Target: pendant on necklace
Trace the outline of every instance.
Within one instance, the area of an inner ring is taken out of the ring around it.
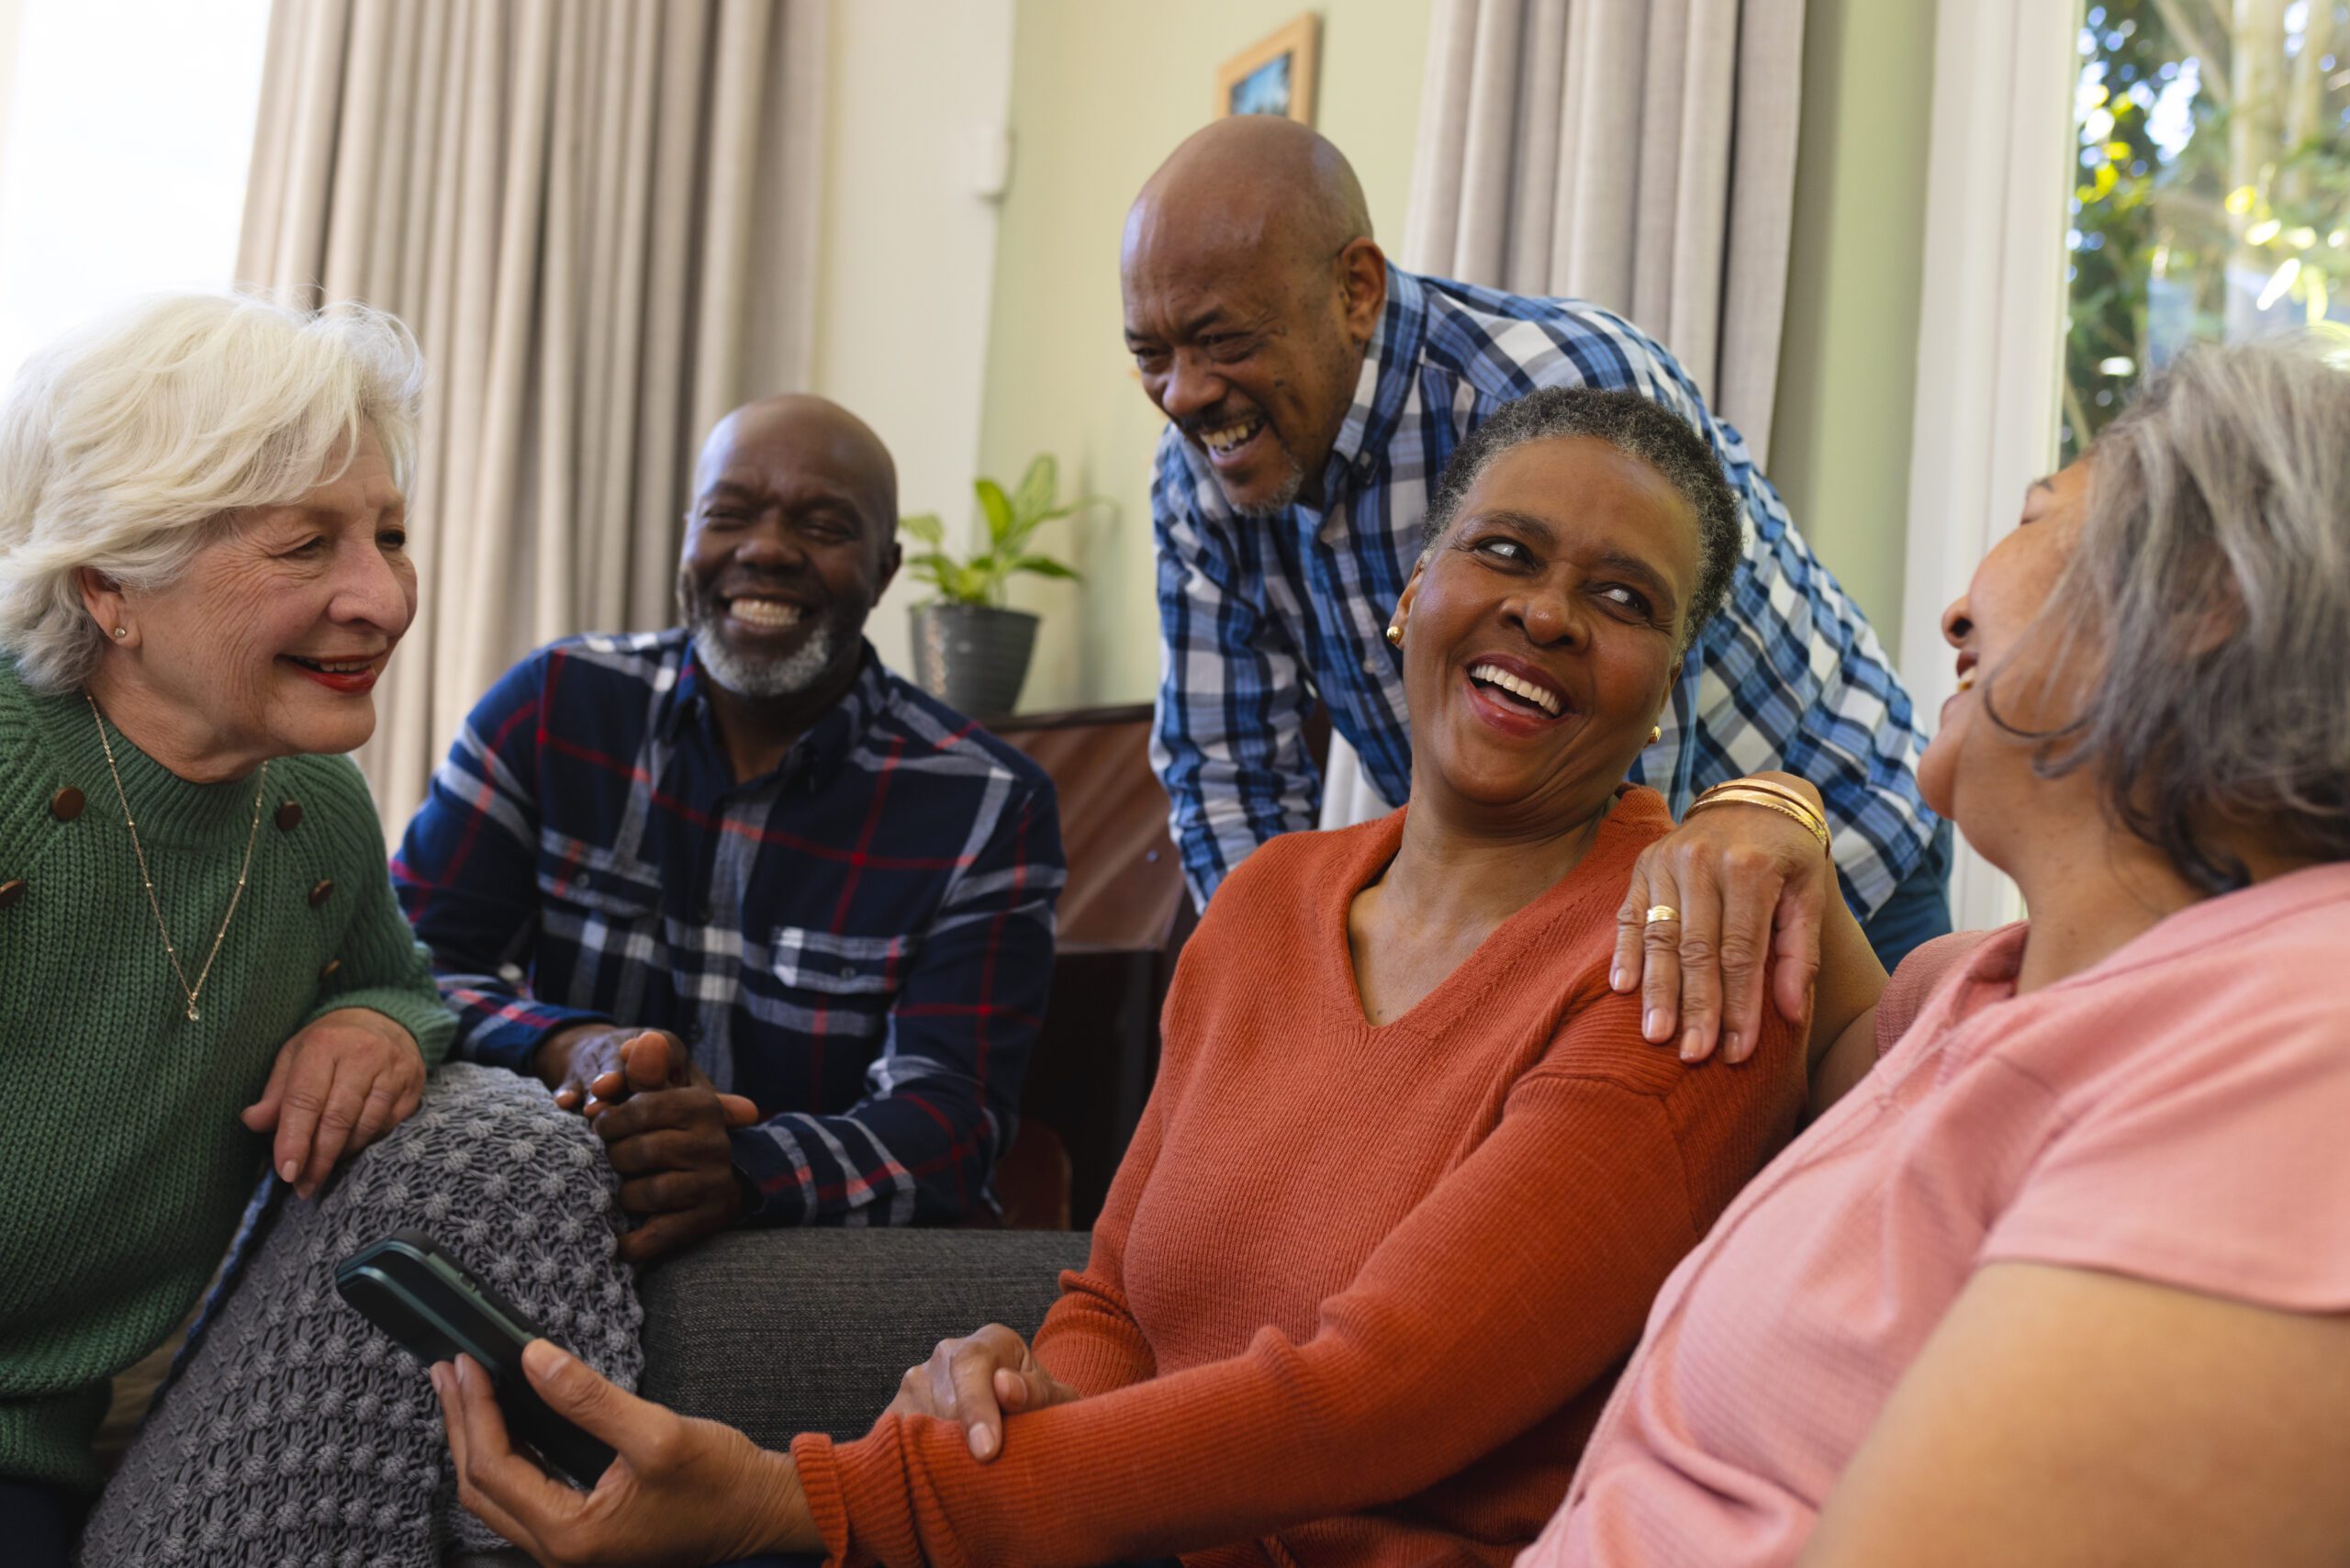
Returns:
[[[199,1015],[197,1006],[192,999],[186,1008],[185,1016],[188,1021],[193,1022],[198,1021]]]

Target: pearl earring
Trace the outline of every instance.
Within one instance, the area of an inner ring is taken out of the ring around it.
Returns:
[[[128,628],[118,625],[112,630],[112,635],[118,640],[128,636]]]
[[[1400,648],[1404,640],[1404,631],[1400,624],[1390,624],[1386,629],[1385,635],[1387,640],[1391,644]]]

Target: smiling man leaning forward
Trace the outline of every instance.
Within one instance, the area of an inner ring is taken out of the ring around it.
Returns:
[[[697,469],[677,585],[685,625],[658,633],[570,638],[532,654],[476,707],[408,831],[393,869],[402,902],[461,1020],[456,1054],[535,1074],[595,1119],[638,1225],[621,1245],[639,1262],[725,1225],[952,1222],[985,1206],[990,1167],[1007,1143],[1048,980],[1062,859],[1052,784],[1034,764],[881,666],[861,629],[900,562],[894,464],[869,428],[822,398],[784,396],[735,409],[711,432]]]
[[[1318,700],[1387,802],[1403,803],[1412,777],[1401,657],[1384,635],[1419,551],[1431,488],[1461,440],[1504,404],[1542,386],[1633,390],[1672,410],[1707,442],[1742,505],[1745,548],[1728,607],[1686,655],[1659,731],[1629,775],[1662,791],[1678,816],[1702,790],[1756,770],[1785,768],[1815,782],[1825,798],[1841,888],[1887,962],[1947,927],[1946,846],[1914,779],[1923,737],[1872,630],[1807,547],[1737,431],[1715,417],[1673,356],[1628,321],[1583,302],[1514,296],[1394,268],[1376,245],[1359,182],[1337,148],[1302,125],[1259,115],[1217,120],[1179,147],[1136,197],[1125,228],[1122,275],[1126,342],[1149,398],[1169,420],[1159,447],[1152,502],[1164,655],[1155,756],[1192,890],[1203,902],[1241,858],[1275,834],[1315,825],[1322,783],[1305,745],[1305,718]],[[1546,722],[1573,725],[1586,719],[1535,700]]]

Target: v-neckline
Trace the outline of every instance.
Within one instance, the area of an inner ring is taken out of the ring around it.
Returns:
[[[1340,1015],[1370,1037],[1430,1032],[1423,1026],[1431,1016],[1439,1024],[1460,1009],[1453,994],[1482,995],[1494,981],[1484,971],[1505,962],[1527,946],[1526,931],[1556,918],[1591,894],[1577,874],[1599,860],[1611,834],[1622,830],[1624,790],[1620,790],[1580,862],[1533,900],[1498,924],[1473,950],[1405,1011],[1383,1024],[1372,1021],[1365,1009],[1350,944],[1348,918],[1352,902],[1382,875],[1399,852],[1408,804],[1374,824],[1365,824],[1362,846],[1341,877],[1335,878],[1323,940],[1333,991],[1331,1005],[1344,1007]]]

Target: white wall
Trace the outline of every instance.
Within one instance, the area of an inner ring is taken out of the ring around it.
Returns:
[[[0,0],[0,381],[12,375],[21,358],[73,325],[144,294],[165,289],[224,287],[232,274],[262,73],[268,0]]]
[[[811,387],[867,420],[895,455],[903,512],[937,511],[958,526],[971,510],[970,483],[978,465],[998,225],[997,201],[981,191],[1009,129],[1013,0],[832,0],[823,222]],[[888,664],[910,673],[907,605],[928,596],[902,576],[868,622],[867,633]]]

